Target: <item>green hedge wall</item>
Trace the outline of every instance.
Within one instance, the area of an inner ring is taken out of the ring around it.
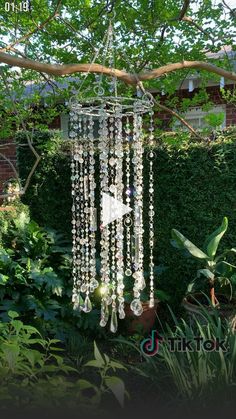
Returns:
[[[234,131],[220,135],[218,139],[210,142],[195,142],[190,139],[181,141],[181,135],[168,135],[156,145],[155,174],[155,235],[156,239],[155,256],[156,265],[162,264],[168,268],[160,277],[158,282],[160,286],[172,296],[174,301],[178,305],[189,282],[195,273],[196,265],[191,259],[184,259],[170,244],[170,232],[172,228],[177,228],[191,240],[200,247],[204,241],[205,236],[220,224],[224,215],[229,217],[229,229],[223,241],[221,246],[232,245],[236,246],[236,135]],[[51,133],[46,133],[35,134],[35,144],[44,155],[41,161],[23,201],[30,206],[32,217],[40,224],[60,230],[68,236],[71,228],[70,158],[66,149],[66,144],[62,145],[58,139],[54,140]],[[18,162],[21,179],[25,179],[33,163],[32,155],[23,147],[18,147]],[[17,139],[20,143],[25,141],[24,134],[20,133]],[[147,160],[145,160],[144,171],[148,170]],[[147,187],[145,191],[147,198]]]

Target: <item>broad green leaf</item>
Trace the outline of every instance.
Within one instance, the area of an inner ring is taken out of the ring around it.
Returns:
[[[176,244],[179,249],[184,249],[188,250],[189,253],[196,258],[200,259],[204,259],[206,260],[210,258],[202,251],[190,241],[176,229],[172,229],[172,237]]]
[[[11,260],[11,259],[8,253],[2,248],[0,248],[0,262],[5,266],[9,264],[10,264]]]
[[[233,274],[230,279],[233,285],[236,285],[236,274]]]
[[[236,266],[233,265],[225,261],[221,261],[216,264],[216,268],[215,268],[217,273],[223,276],[227,276],[227,277],[232,275],[232,274],[236,272]]]
[[[52,269],[53,268],[46,268],[41,271],[40,272],[37,268],[31,271],[29,276],[34,280],[35,284],[37,284],[38,288],[40,288],[44,283],[45,285],[46,290],[50,291],[54,294],[58,296],[62,296],[63,286],[62,281]]]
[[[84,390],[90,388],[94,388],[94,385],[92,384],[88,381],[84,379],[80,379],[76,382],[79,384],[79,388],[82,390]]]
[[[24,326],[22,321],[18,320],[12,320],[11,323],[12,326],[14,327],[16,334],[20,334],[18,333],[22,330],[23,326]]]
[[[100,363],[102,362],[98,360],[91,360],[87,362],[84,366],[99,368],[100,368],[105,364]]]
[[[105,362],[97,346],[95,340],[94,342],[94,355],[95,359],[99,362],[101,366],[106,364],[105,363]]]
[[[8,364],[10,369],[14,370],[15,367],[18,360],[18,357],[20,353],[20,348],[17,344],[13,344],[5,342],[1,344],[1,350],[3,353],[5,357],[5,359]]]
[[[213,273],[208,269],[199,269],[198,272],[198,274],[201,274],[207,278],[207,279],[214,280],[214,276],[215,277]]]
[[[124,382],[119,378],[115,376],[105,377],[105,383],[106,385],[112,392],[122,407],[124,406],[124,402],[125,388]]]
[[[206,250],[209,257],[212,258],[214,257],[216,253],[221,239],[227,230],[228,226],[228,218],[224,216],[221,226],[214,231],[206,240],[204,247]]]
[[[34,365],[43,359],[43,354],[36,350],[32,349],[22,349],[21,352],[21,354],[25,356],[28,361],[30,362],[31,366],[36,366]]]

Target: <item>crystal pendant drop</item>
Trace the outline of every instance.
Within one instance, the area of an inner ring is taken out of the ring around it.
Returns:
[[[92,309],[92,304],[89,297],[87,295],[84,302],[83,310],[86,314],[87,313],[91,311]]]
[[[131,309],[136,316],[140,316],[143,312],[143,309],[141,301],[139,299],[135,299],[131,302],[130,307]]]
[[[120,309],[119,312],[119,319],[124,319],[125,317],[125,313],[124,309]]]
[[[94,292],[94,291],[99,285],[98,281],[97,280],[93,280],[92,282],[91,280],[90,287],[90,291],[93,292]]]
[[[111,319],[110,327],[110,331],[113,333],[116,333],[118,326],[117,314],[115,310],[112,310]]]
[[[107,322],[104,317],[102,317],[99,324],[100,324],[101,327],[105,327],[107,323]]]
[[[154,308],[155,304],[154,298],[150,298],[149,302],[149,306],[150,308]]]
[[[127,276],[131,276],[132,274],[132,273],[131,269],[126,269],[125,272],[126,277]]]

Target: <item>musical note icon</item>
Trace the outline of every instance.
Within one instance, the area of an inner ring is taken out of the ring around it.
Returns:
[[[159,348],[159,342],[163,341],[162,340],[162,338],[158,337],[158,332],[157,330],[153,330],[151,334],[151,337],[144,339],[141,343],[141,349],[144,354],[149,356],[153,356],[158,352]]]

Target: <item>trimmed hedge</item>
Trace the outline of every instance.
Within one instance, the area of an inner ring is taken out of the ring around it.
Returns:
[[[162,142],[158,141],[155,151],[156,155],[155,174],[155,235],[156,239],[155,256],[156,265],[163,264],[169,268],[159,278],[160,286],[173,297],[174,302],[178,305],[189,282],[195,274],[196,263],[190,259],[184,259],[170,244],[170,233],[172,228],[177,228],[199,247],[203,244],[205,236],[220,224],[224,215],[229,218],[229,229],[222,242],[222,246],[236,246],[236,136],[234,130],[232,132],[220,135],[217,140],[210,142],[195,142],[190,139],[180,141],[181,135],[170,134],[164,137]],[[32,216],[39,224],[54,228],[69,236],[71,227],[70,162],[70,158],[59,140],[52,140],[52,134],[47,133],[35,134],[35,143],[44,155],[22,201],[30,206]],[[24,179],[32,166],[33,159],[27,148],[18,147],[18,164],[21,178]],[[20,143],[24,142],[24,134],[20,133],[17,139]],[[144,167],[145,173],[149,168],[145,159]],[[145,224],[147,224],[147,214],[145,214]],[[145,190],[147,199],[147,186]]]

